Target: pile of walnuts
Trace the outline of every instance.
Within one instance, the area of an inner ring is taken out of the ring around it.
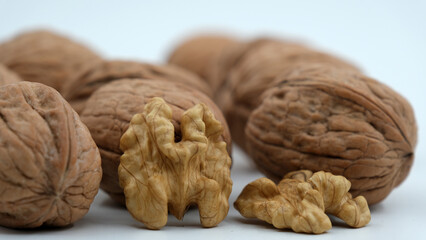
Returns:
[[[57,34],[45,31],[37,31],[22,34],[0,45],[0,225],[18,228],[32,228],[44,225],[63,226],[71,224],[84,216],[100,188],[109,194],[116,202],[126,206],[131,214],[151,228],[160,228],[166,224],[168,211],[181,219],[190,205],[198,205],[202,225],[208,227],[217,226],[226,216],[229,209],[228,199],[232,188],[230,175],[231,157],[231,137],[224,117],[211,98],[209,85],[195,74],[174,65],[156,65],[131,61],[103,59],[84,46]],[[134,185],[135,181],[152,183],[144,192],[137,191],[142,187]],[[150,200],[155,208],[141,212],[138,206],[147,204]],[[135,116],[143,116],[144,124],[135,124]],[[131,170],[131,175],[127,175],[123,169]]]
[[[352,227],[363,227],[371,220],[368,205],[380,202],[405,179],[412,165],[417,134],[415,118],[410,105],[403,97],[385,85],[364,75],[357,67],[343,60],[296,43],[270,38],[262,38],[247,42],[223,36],[200,36],[183,43],[170,55],[169,64],[157,65],[132,61],[104,59],[86,47],[67,38],[48,31],[36,31],[22,34],[0,45],[0,225],[15,228],[32,228],[44,225],[66,226],[85,216],[100,187],[119,204],[125,205],[132,216],[151,229],[158,229],[166,225],[169,212],[181,220],[189,206],[195,205],[199,208],[201,225],[214,228],[227,216],[232,185],[230,174],[231,162],[231,132],[234,141],[248,153],[261,171],[279,184],[263,177],[247,185],[234,205],[243,216],[260,218],[279,228],[291,228],[297,232],[322,233],[332,226],[326,214],[336,215]]]
[[[289,172],[298,170],[325,171],[346,177],[352,184],[351,193],[355,196],[363,195],[371,205],[381,201],[406,178],[413,163],[415,146],[417,141],[417,128],[413,110],[406,99],[384,84],[363,74],[357,67],[343,60],[296,43],[273,39],[259,39],[249,42],[241,42],[228,40],[226,45],[212,45],[204,36],[190,40],[173,53],[170,62],[185,67],[189,65],[181,59],[190,59],[194,52],[216,47],[218,52],[205,59],[207,82],[216,82],[214,98],[226,117],[234,141],[248,153],[261,171],[274,180],[279,181]],[[191,43],[195,43],[193,49],[186,45]]]

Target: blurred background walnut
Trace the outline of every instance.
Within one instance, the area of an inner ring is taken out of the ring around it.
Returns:
[[[80,71],[94,62],[100,61],[100,57],[87,48],[64,37],[48,31],[34,31],[21,34],[7,42],[0,44],[0,62],[18,74],[24,81],[39,82],[52,87],[61,92],[64,84],[72,78],[74,74]]]
[[[120,184],[123,188],[126,199],[126,206],[133,217],[142,222],[150,229],[160,229],[166,224],[169,212],[181,220],[189,206],[194,205],[198,206],[201,223],[204,227],[213,227],[219,224],[227,215],[229,208],[228,200],[232,187],[232,181],[230,177],[231,159],[226,149],[226,143],[220,138],[223,131],[222,124],[214,118],[213,114],[204,103],[200,103],[190,108],[183,113],[180,119],[181,139],[176,142],[175,131],[172,121],[172,110],[164,100],[156,97],[149,101],[144,108],[144,112],[133,116],[129,127],[120,140],[120,147],[123,152],[118,170]]]
[[[184,69],[170,65],[157,65],[128,61],[102,61],[76,74],[74,78],[67,82],[64,87],[62,93],[64,97],[71,105],[77,113],[81,114],[82,111],[87,100],[91,95],[95,91],[102,86],[115,80],[124,79],[122,78],[132,79],[166,80],[185,84],[194,88],[210,96],[211,92],[207,84],[193,73]]]
[[[63,226],[71,224],[81,218],[88,212],[90,205],[98,191],[102,174],[100,157],[99,152],[87,128],[83,125],[78,116],[56,90],[39,83],[22,82],[0,86],[0,211],[0,225],[9,227],[26,228],[31,228],[43,225],[56,226]]]
[[[107,192],[113,199],[124,205],[124,197],[122,188],[119,185],[118,174],[117,172],[120,161],[120,157],[123,153],[120,149],[119,145],[121,137],[128,127],[133,115],[143,112],[144,107],[147,102],[154,97],[162,97],[171,108],[173,113],[173,117],[172,121],[175,131],[176,142],[180,142],[181,136],[180,120],[183,112],[199,103],[204,103],[213,113],[216,119],[221,122],[224,130],[220,137],[227,143],[227,151],[231,156],[231,137],[225,120],[221,112],[215,104],[204,94],[191,86],[171,81],[154,80],[144,79],[122,79],[107,84],[94,92],[87,102],[81,116],[82,121],[86,124],[90,131],[92,136],[100,150],[102,160],[103,176],[101,188]]]
[[[11,71],[6,67],[4,65],[0,64],[0,86],[3,85],[12,83],[16,83],[20,81],[21,81],[20,77],[15,73]]]
[[[210,78],[211,65],[215,63],[216,58],[220,56],[227,49],[234,45],[239,43],[234,39],[219,35],[201,35],[189,39],[176,46],[174,50],[171,54],[168,61],[170,63],[181,67],[197,74],[209,84],[213,93],[217,90],[220,84],[218,81],[214,81],[214,79]]]

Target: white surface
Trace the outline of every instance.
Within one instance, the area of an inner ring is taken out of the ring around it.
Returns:
[[[65,33],[89,44],[106,57],[138,59],[153,62],[162,62],[174,44],[196,31],[221,30],[244,37],[250,37],[264,34],[301,39],[317,47],[347,58],[363,68],[367,74],[389,85],[406,97],[414,107],[419,127],[419,140],[413,169],[407,180],[384,201],[372,208],[372,221],[366,228],[352,229],[339,224],[325,234],[314,236],[278,230],[262,222],[243,219],[232,207],[228,216],[217,228],[201,229],[196,210],[189,211],[181,223],[170,216],[168,225],[160,231],[147,230],[124,210],[115,206],[102,192],[98,195],[89,212],[82,220],[65,229],[47,229],[18,231],[0,227],[0,239],[28,238],[33,239],[189,239],[219,239],[226,238],[249,239],[299,239],[303,238],[340,239],[423,239],[426,234],[426,206],[425,179],[426,137],[425,123],[426,85],[426,1],[354,1],[347,3],[340,1],[262,1],[262,6],[242,1],[171,1],[14,1],[0,0],[0,42],[24,30],[40,27],[46,27]],[[234,187],[230,200],[232,204],[247,183],[261,176],[250,163],[250,159],[236,148],[232,173]]]

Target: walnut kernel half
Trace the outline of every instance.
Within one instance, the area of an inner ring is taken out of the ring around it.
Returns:
[[[226,149],[226,143],[220,139],[223,128],[210,111],[204,104],[198,104],[184,112],[181,118],[181,125],[182,139],[176,142],[174,127],[172,123],[172,111],[162,98],[154,98],[146,105],[143,113],[134,115],[128,129],[121,138],[120,146],[123,152],[118,169],[120,184],[124,189],[127,208],[134,218],[144,223],[148,228],[155,229],[161,228],[166,224],[168,211],[181,220],[189,205],[198,205],[201,223],[204,227],[213,227],[220,223],[227,215],[229,208],[228,200],[232,187],[232,181],[230,177],[231,160]]]

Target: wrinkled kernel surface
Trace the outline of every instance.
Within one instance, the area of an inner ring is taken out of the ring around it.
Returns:
[[[143,113],[134,115],[128,129],[121,138],[120,146],[123,152],[118,169],[120,184],[124,189],[127,208],[134,218],[144,223],[150,229],[160,229],[166,224],[168,211],[181,220],[189,205],[198,205],[201,223],[205,227],[212,227],[217,225],[226,217],[229,207],[228,200],[232,186],[230,175],[231,160],[226,149],[226,143],[220,139],[223,129],[219,121],[215,119],[209,109],[203,104],[198,104],[186,111],[181,117],[181,137],[180,141],[175,142],[175,131],[172,121],[172,110],[161,98],[153,98],[145,107]]]
[[[350,226],[355,227],[362,227],[369,223],[371,218],[369,209],[365,197],[359,196],[353,199],[349,191],[351,185],[349,181],[341,176],[337,176],[321,171],[314,174],[311,171],[305,170],[288,173],[278,185],[266,178],[261,178],[251,183],[244,188],[234,205],[237,210],[245,217],[250,218],[257,218],[267,222],[278,228],[291,228],[294,232],[316,233],[323,233],[331,228],[331,224],[330,220],[326,214],[330,214],[338,217],[344,221]]]

